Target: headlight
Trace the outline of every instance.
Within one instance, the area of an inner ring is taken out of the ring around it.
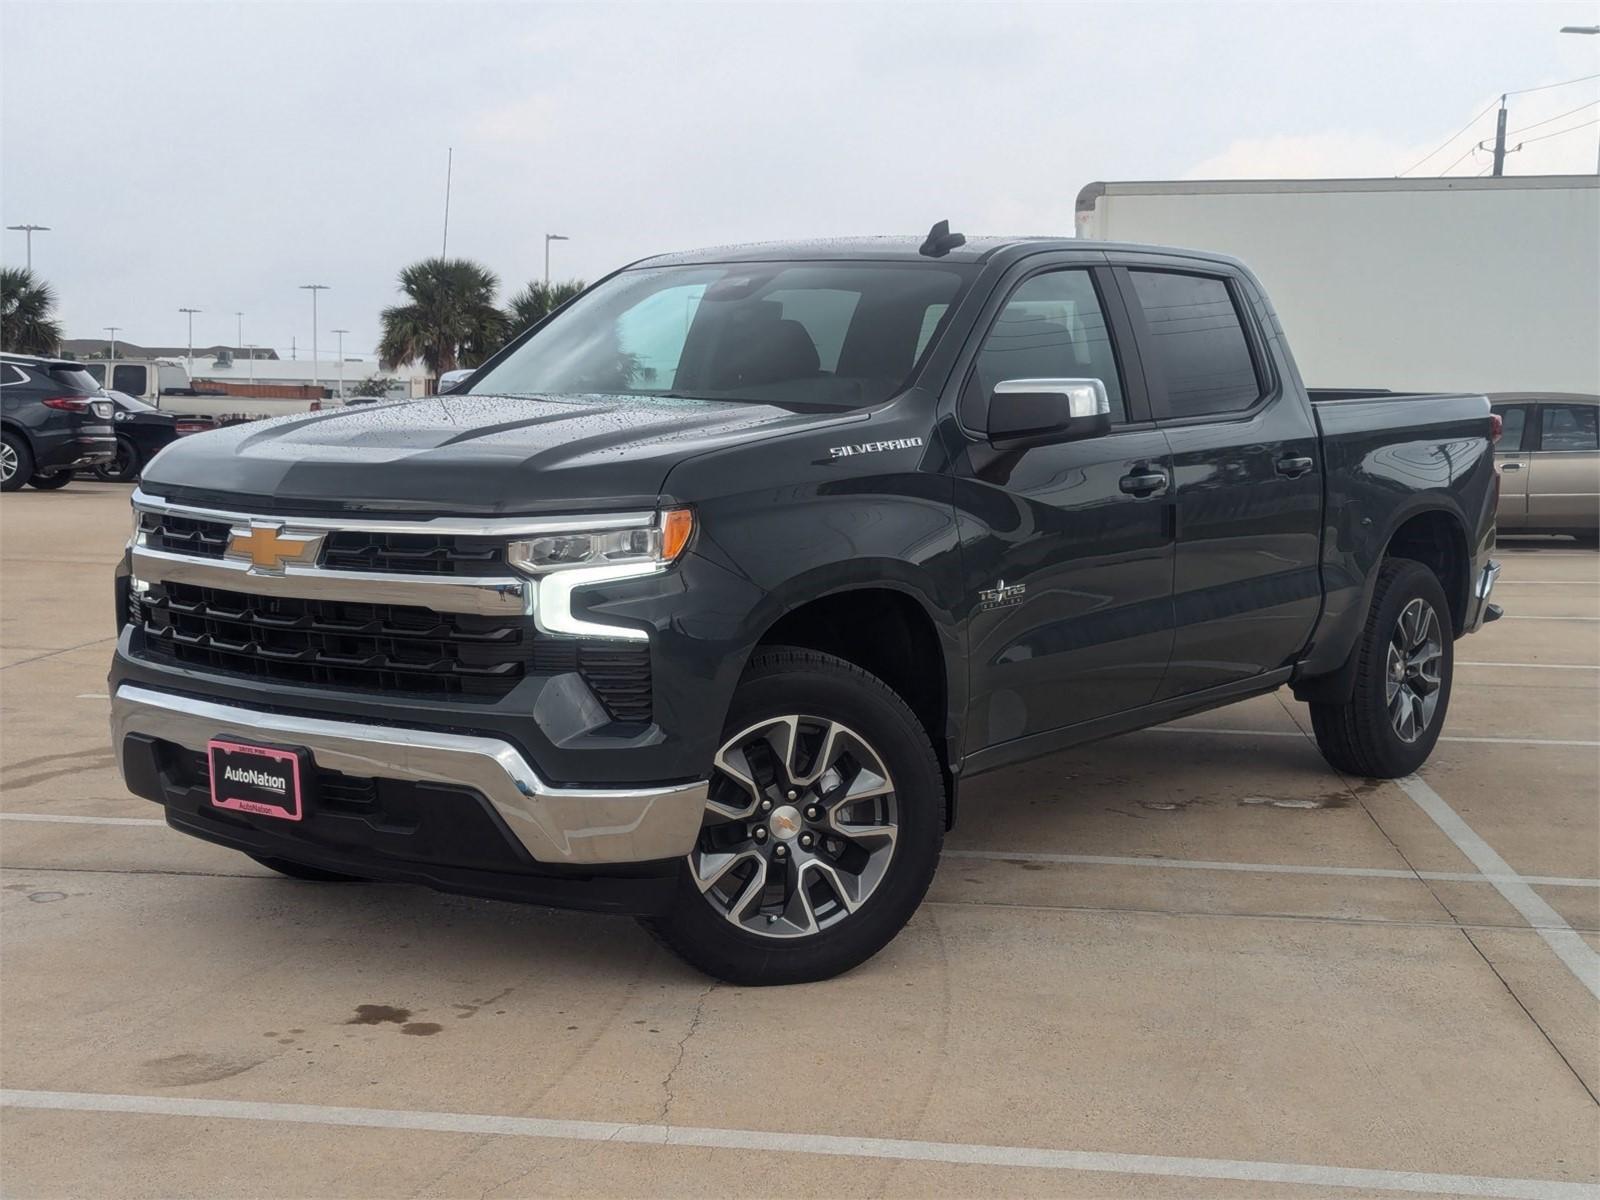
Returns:
[[[619,529],[584,529],[582,519],[575,520],[572,531],[548,534],[512,542],[508,549],[508,561],[514,567],[533,576],[576,568],[600,568],[631,565],[647,567],[670,564],[680,555],[690,539],[694,526],[693,511],[685,507],[661,511],[652,525]]]

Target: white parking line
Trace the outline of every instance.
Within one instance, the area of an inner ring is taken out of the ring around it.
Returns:
[[[1600,616],[1573,616],[1539,615],[1507,614],[1498,619],[1512,621],[1565,621],[1588,622],[1600,621]]]
[[[1556,670],[1600,671],[1600,665],[1535,663],[1519,662],[1456,660],[1455,665],[1486,668],[1550,669]]]
[[[1168,1156],[706,1127],[553,1119],[528,1117],[176,1097],[5,1089],[0,1092],[0,1105],[24,1109],[236,1120],[349,1128],[368,1128],[655,1146],[708,1148],[738,1151],[1117,1174],[1345,1188],[1371,1192],[1444,1193],[1515,1200],[1596,1200],[1600,1189],[1581,1183],[1287,1163]]]
[[[1186,725],[1163,725],[1136,732],[1153,732],[1222,735],[1246,737],[1276,737],[1308,739],[1309,735],[1299,731],[1235,729]],[[1442,736],[1438,740],[1442,742],[1584,747],[1600,747],[1600,740],[1547,739],[1480,736]]]
[[[1005,862],[1034,862],[1065,865],[1097,865],[1254,873],[1402,879],[1473,883],[1513,882],[1536,886],[1600,888],[1600,879],[1573,877],[1524,876],[1513,873],[1493,876],[1472,872],[1415,871],[1401,868],[1369,868],[1214,861],[1124,856],[1107,856],[980,850],[945,850],[942,857]]]
[[[1515,879],[1515,872],[1426,782],[1414,774],[1395,780],[1484,876],[1513,878],[1491,878],[1492,886],[1516,909],[1595,998],[1600,1001],[1600,954],[1590,947],[1551,906],[1525,883]]]
[[[90,816],[59,814],[13,813],[0,813],[0,820],[47,823],[88,824],[126,826],[158,826],[165,827],[166,823],[163,819]]]

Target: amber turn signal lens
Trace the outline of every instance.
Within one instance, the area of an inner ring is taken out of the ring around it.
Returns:
[[[694,528],[694,519],[692,510],[688,508],[665,510],[662,517],[661,558],[668,563],[674,561],[687,545]]]

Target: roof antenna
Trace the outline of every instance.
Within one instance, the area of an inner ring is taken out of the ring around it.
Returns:
[[[948,220],[941,220],[933,225],[927,237],[919,249],[919,254],[930,257],[942,257],[952,250],[965,244],[966,238],[962,233],[950,233]]]

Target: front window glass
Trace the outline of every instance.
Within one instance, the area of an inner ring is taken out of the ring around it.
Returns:
[[[592,289],[521,344],[470,389],[474,394],[537,395],[605,393],[857,407],[882,402],[904,387],[973,270],[959,265],[811,263],[790,262],[644,268],[624,272]]]

